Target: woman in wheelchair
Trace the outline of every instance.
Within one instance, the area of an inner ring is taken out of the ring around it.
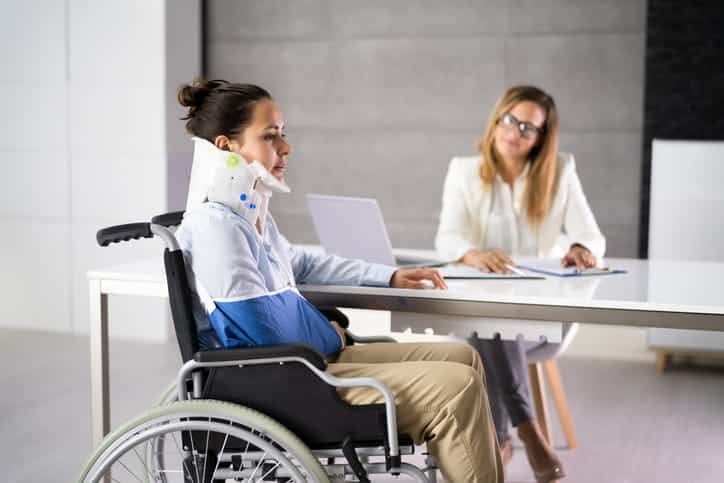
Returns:
[[[199,80],[179,88],[178,101],[188,109],[186,128],[195,140],[194,163],[186,213],[176,235],[185,258],[191,287],[197,297],[197,330],[202,349],[267,346],[286,343],[305,343],[315,348],[328,358],[327,372],[339,377],[372,377],[385,383],[394,393],[399,431],[410,435],[416,444],[426,443],[447,482],[502,482],[503,470],[486,394],[483,368],[478,353],[467,345],[450,343],[382,343],[346,346],[345,333],[337,320],[329,320],[299,293],[297,283],[387,286],[402,288],[446,288],[443,278],[433,269],[401,269],[312,252],[290,244],[279,230],[268,209],[272,194],[289,192],[285,179],[291,147],[286,139],[283,114],[268,92],[258,86],[215,80]],[[371,387],[338,388],[341,399],[353,405],[383,403],[383,396]]]

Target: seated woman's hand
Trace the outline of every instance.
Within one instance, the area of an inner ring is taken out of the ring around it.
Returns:
[[[508,266],[513,266],[514,262],[504,253],[498,250],[490,251],[473,250],[467,251],[460,261],[461,263],[478,268],[484,271],[499,273],[512,273]]]
[[[430,288],[430,285],[424,280],[431,282],[433,287],[437,289],[446,289],[448,288],[442,276],[438,270],[426,268],[416,268],[414,269],[399,269],[395,271],[390,281],[390,286],[394,288],[402,288],[421,289]]]
[[[346,340],[345,329],[340,326],[336,321],[332,320],[330,322],[333,327],[339,335],[342,342],[341,343],[341,349],[344,349],[346,346]]]
[[[573,266],[575,265],[579,270],[585,270],[583,269],[594,267],[597,262],[596,257],[588,249],[581,245],[572,245],[566,255],[562,258],[561,262],[564,267]]]

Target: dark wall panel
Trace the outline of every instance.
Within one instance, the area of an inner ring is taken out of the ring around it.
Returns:
[[[647,10],[647,25],[644,122],[641,204],[641,231],[639,252],[642,257],[647,257],[648,239],[650,169],[651,165],[651,143],[654,138],[701,140],[724,140],[724,0],[699,0],[683,2],[679,0],[649,0]]]

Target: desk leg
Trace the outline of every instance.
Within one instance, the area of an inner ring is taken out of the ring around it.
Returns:
[[[108,321],[107,294],[101,293],[101,280],[90,280],[90,350],[91,386],[91,415],[92,447],[97,447],[103,438],[110,430],[110,412],[108,367],[109,363],[108,350]]]

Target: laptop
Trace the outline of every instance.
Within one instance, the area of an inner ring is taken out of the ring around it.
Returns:
[[[362,259],[369,262],[401,267],[412,267],[439,266],[443,262],[435,259],[409,256],[394,256],[388,234],[379,205],[375,199],[335,196],[315,194],[307,194],[307,203],[319,241],[326,252],[348,258]]]

